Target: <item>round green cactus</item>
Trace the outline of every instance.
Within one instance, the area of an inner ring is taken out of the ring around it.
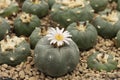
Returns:
[[[70,45],[66,45],[62,47],[58,48],[55,48],[49,44],[49,42],[45,36],[44,38],[40,39],[40,40],[37,44],[35,48],[35,54],[34,58],[35,64],[38,69],[44,73],[46,73],[46,74],[54,77],[59,76],[65,75],[67,73],[72,71],[76,66],[79,60],[79,51],[76,45],[72,40],[70,43]]]
[[[78,23],[73,23],[68,26],[67,29],[71,34],[72,36],[73,41],[77,44],[80,50],[86,50],[92,47],[96,44],[97,36],[97,32],[93,25],[89,24],[91,23],[83,22],[76,22]]]
[[[79,21],[91,21],[93,18],[93,13],[94,11],[89,4],[88,1],[80,0],[64,0],[60,1],[57,1],[52,7],[51,12],[50,16],[51,14],[51,19],[56,22],[62,26],[66,28],[68,25],[74,22]]]
[[[27,0],[23,3],[22,10],[25,12],[30,13],[36,15],[40,18],[41,18],[47,15],[49,10],[49,6],[47,2],[43,0]]]
[[[68,31],[66,31],[65,32],[63,28],[60,30],[57,28],[56,30],[52,28],[51,28],[46,36],[39,40],[34,50],[34,59],[35,65],[38,69],[39,70],[44,73],[50,76],[55,77],[62,76],[74,70],[79,61],[79,50],[77,46],[71,39],[72,38],[67,38],[71,36],[72,35],[69,35]],[[64,32],[63,34],[63,30]]]
[[[96,12],[102,11],[107,7],[108,1],[109,0],[90,0],[90,4],[95,11]]]
[[[26,36],[30,36],[30,35],[35,28],[35,27],[39,27],[40,25],[40,20],[37,16],[26,13],[23,13],[15,19],[14,24],[14,30],[17,36],[21,36],[22,35]]]
[[[29,43],[26,42],[24,37],[17,38],[19,37],[15,36],[6,36],[6,38],[5,39],[0,41],[0,64],[7,64],[13,66],[15,66],[26,60],[28,56],[29,56],[31,52],[30,51],[30,47]]]
[[[116,69],[118,64],[117,60],[115,60],[115,56],[114,58],[111,54],[104,53],[96,52],[94,53],[88,57],[87,62],[89,68],[94,69],[100,71],[102,70],[109,71]]]
[[[19,8],[17,2],[16,2],[13,0],[0,0],[0,16],[4,17],[8,17],[13,14],[14,16],[15,14],[18,10]]]
[[[37,43],[41,38],[47,34],[47,28],[43,27],[41,29],[36,27],[34,31],[32,33],[29,38],[30,40],[30,44],[32,49],[34,49]]]
[[[7,21],[3,18],[0,17],[0,39],[1,41],[10,30],[10,26],[8,22],[7,24]]]
[[[106,38],[110,39],[115,37],[117,33],[120,29],[120,25],[119,27],[120,23],[120,13],[118,11],[114,10],[109,12],[109,9],[108,12],[104,13],[105,12],[100,13],[100,15],[96,16],[96,17],[93,21],[93,25],[95,26],[98,32],[98,34],[104,38]]]

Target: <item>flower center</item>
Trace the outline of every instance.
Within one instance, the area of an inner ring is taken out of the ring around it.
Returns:
[[[56,40],[61,41],[64,39],[64,36],[60,34],[56,34],[55,37]]]

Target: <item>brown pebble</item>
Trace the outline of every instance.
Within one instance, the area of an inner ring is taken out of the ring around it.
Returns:
[[[29,80],[39,80],[35,77],[30,77]]]
[[[23,70],[19,72],[20,79],[21,77],[23,79],[25,76],[25,74]]]

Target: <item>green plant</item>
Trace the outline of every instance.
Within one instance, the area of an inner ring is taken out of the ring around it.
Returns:
[[[32,49],[34,49],[38,41],[47,34],[47,28],[43,27],[41,29],[39,28],[35,28],[35,29],[32,33],[29,38],[30,40],[30,44]]]
[[[66,31],[64,31],[63,27],[60,31],[57,27],[56,30],[53,28],[51,28],[51,29],[46,36],[41,39],[40,39],[35,48],[34,53],[35,53],[34,55],[34,59],[35,65],[38,69],[39,70],[44,73],[50,76],[55,77],[62,76],[74,70],[79,61],[79,50],[77,46],[69,37],[71,37],[71,35]]]
[[[26,36],[30,36],[30,35],[35,28],[35,27],[39,27],[40,25],[40,20],[37,16],[26,13],[23,13],[15,19],[14,24],[14,29],[17,36],[21,36],[22,35]]]
[[[8,17],[13,14],[13,15],[17,14],[15,13],[18,12],[19,7],[18,6],[17,2],[16,2],[13,0],[0,0],[0,16],[4,17]]]
[[[0,17],[0,39],[1,41],[10,30],[10,25],[5,19]]]
[[[48,3],[50,10],[51,8],[55,2],[55,0],[46,0]]]
[[[115,44],[118,49],[120,46],[120,30],[119,30],[115,38]]]
[[[87,62],[89,68],[101,71],[101,70],[110,71],[116,69],[117,67],[118,62],[114,59],[116,58],[114,57],[110,54],[98,52],[96,52],[92,54],[88,57]]]
[[[49,7],[47,2],[43,0],[27,0],[23,3],[22,10],[25,12],[30,13],[36,15],[40,18],[41,18],[47,15],[49,10]]]
[[[120,0],[118,0],[117,3],[117,10],[119,10],[120,12]]]
[[[108,0],[90,0],[90,4],[95,11],[96,12],[102,11],[106,8],[108,4]]]
[[[100,13],[100,15],[96,16],[97,17],[93,20],[93,24],[96,28],[98,32],[98,34],[104,38],[106,38],[110,39],[115,37],[117,32],[118,32],[119,29],[120,31],[120,25],[119,27],[120,23],[120,13],[118,11],[114,10],[110,11],[112,10],[107,10],[104,12]]]
[[[96,44],[97,36],[97,32],[93,25],[87,22],[79,22],[75,23],[75,22],[71,24],[67,27],[67,30],[71,33],[72,37],[72,39],[78,46],[80,50],[86,50],[92,47]]]
[[[24,37],[11,36],[13,35],[9,36],[7,34],[6,38],[0,41],[0,64],[7,64],[13,66],[15,66],[26,60],[28,56],[29,56],[31,52],[30,51],[30,47],[29,43],[26,42]]]
[[[64,0],[60,1],[56,1],[56,3],[52,6],[51,13],[50,15],[52,20],[56,22],[62,26],[66,28],[68,25],[74,22],[79,21],[91,21],[93,18],[93,13],[94,11],[89,4],[88,1],[82,0]]]

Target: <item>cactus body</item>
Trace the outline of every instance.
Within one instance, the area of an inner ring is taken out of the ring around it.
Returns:
[[[35,64],[38,69],[39,70],[44,73],[53,77],[56,77],[64,75],[74,70],[79,61],[79,51],[77,45],[72,41],[68,42],[70,43],[69,45],[65,44],[64,46],[58,47],[55,48],[52,44],[51,46],[50,44],[46,37],[42,37],[44,38],[40,39],[36,46],[34,51],[35,53],[34,58]]]

